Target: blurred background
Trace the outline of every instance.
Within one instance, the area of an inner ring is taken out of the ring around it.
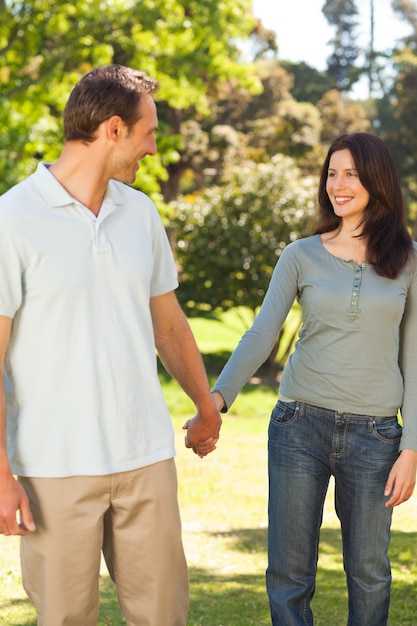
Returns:
[[[145,161],[135,185],[153,197],[165,222],[181,273],[180,301],[189,316],[219,312],[241,305],[255,311],[263,297],[273,266],[287,242],[309,233],[316,206],[317,175],[329,143],[342,132],[365,130],[376,133],[386,141],[394,155],[401,178],[408,211],[410,229],[417,237],[417,4],[411,0],[275,0],[76,0],[72,2],[41,0],[0,0],[0,194],[34,170],[39,160],[54,161],[62,146],[62,111],[69,92],[80,76],[98,64],[119,63],[143,69],[161,82],[157,96],[160,125],[157,157]]]

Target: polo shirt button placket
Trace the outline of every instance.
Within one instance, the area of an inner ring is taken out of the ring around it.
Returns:
[[[93,249],[97,252],[107,252],[110,250],[110,246],[106,236],[103,231],[102,225],[102,221],[97,220],[99,219],[95,219],[92,223]]]

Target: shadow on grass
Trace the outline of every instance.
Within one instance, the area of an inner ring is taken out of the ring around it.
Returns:
[[[232,570],[216,572],[201,568],[190,567],[190,585],[191,599],[188,626],[270,626],[268,602],[265,589],[264,573],[252,574],[241,574]],[[317,592],[312,604],[316,623],[320,626],[342,626],[347,621],[347,598],[345,578],[342,564],[340,530],[336,528],[323,528],[321,532],[319,565],[317,579]],[[392,595],[389,626],[417,626],[417,533],[394,530],[392,534],[390,553],[393,575]],[[227,542],[232,549],[242,553],[261,553],[266,551],[267,529],[238,529],[227,532],[211,533],[216,537]],[[103,576],[100,581],[101,600],[99,626],[121,626],[125,624],[119,609],[115,587],[108,576]],[[29,612],[30,606],[29,600],[13,599],[8,601],[8,607],[15,608],[15,620],[7,622],[7,626],[36,626],[36,620],[23,614]]]
[[[260,529],[234,529],[230,531],[209,533],[215,537],[220,537],[227,540],[229,545],[238,552],[245,553],[259,553],[267,551],[267,529]]]
[[[235,573],[231,570],[226,573],[211,572],[202,568],[190,567],[190,589],[191,597],[189,618],[186,626],[270,626],[270,620],[264,573],[251,575]],[[317,578],[317,589],[312,604],[316,624],[320,626],[341,626],[347,622],[347,593],[342,561],[342,553],[340,528],[322,528],[320,539],[320,554]],[[393,582],[389,626],[417,626],[417,533],[410,533],[393,530],[390,553],[393,574]],[[240,553],[266,553],[267,529],[249,529],[210,533],[215,537],[227,542],[230,547]],[[118,611],[117,601],[114,586],[108,578],[103,578],[102,585],[101,625],[121,626],[124,622],[113,617]]]
[[[268,603],[266,595],[263,575],[222,575],[211,573],[204,569],[190,567],[189,571],[190,585],[190,608],[187,626],[220,626],[262,626],[270,624]],[[119,609],[115,587],[109,577],[104,576],[100,583],[101,600],[99,626],[124,626],[124,622]],[[29,626],[36,626],[32,621]]]
[[[0,605],[0,616],[3,616],[5,611],[9,615],[13,616],[10,618],[6,617],[6,621],[1,621],[3,617],[0,617],[0,624],[7,626],[37,626],[37,621],[35,616],[34,618],[34,610],[29,600],[25,598],[15,598],[7,601],[7,605]]]
[[[190,608],[187,626],[265,626],[270,625],[269,606],[265,591],[264,574],[246,575],[229,573],[229,575],[211,574],[205,570],[196,568],[190,568]]]
[[[265,616],[266,593],[264,587],[264,576],[235,576],[232,571],[228,576],[209,575],[206,571],[193,570],[191,578],[192,596],[198,604],[206,599],[211,608],[202,614],[199,622],[197,607],[192,608],[191,618],[198,621],[191,621],[192,626],[235,626],[254,626],[271,623]],[[320,552],[317,577],[317,589],[312,605],[316,623],[322,626],[341,626],[347,622],[347,593],[345,575],[343,568],[341,536],[339,528],[322,528],[320,536]],[[390,555],[393,574],[392,594],[389,626],[417,626],[417,533],[409,533],[396,530],[392,532]],[[266,551],[267,533],[266,529],[238,529],[233,531],[212,534],[227,541],[229,546],[239,552],[252,553]],[[231,604],[242,607],[242,618],[240,622],[229,619]],[[212,619],[212,602],[228,610],[223,614],[223,619]]]

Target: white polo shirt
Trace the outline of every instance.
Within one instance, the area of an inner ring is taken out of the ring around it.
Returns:
[[[174,456],[174,439],[171,421],[158,379],[153,330],[149,304],[150,298],[174,290],[178,285],[176,268],[166,234],[155,206],[145,194],[111,180],[98,217],[67,193],[43,163],[36,172],[0,197],[0,314],[14,319],[6,358],[5,377],[7,401],[8,447],[12,471],[21,476],[58,477],[77,475],[100,475],[136,469]]]

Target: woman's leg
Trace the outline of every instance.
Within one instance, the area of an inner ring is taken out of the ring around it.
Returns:
[[[273,626],[290,626],[313,625],[313,620],[310,603],[314,593],[318,553],[318,543],[324,503],[330,477],[329,462],[333,420],[322,416],[319,409],[312,411],[303,404],[278,402],[272,413],[269,429],[269,512],[267,585]]]
[[[395,418],[381,418],[357,419],[346,416],[340,418],[344,426],[346,435],[343,440],[343,445],[334,454],[336,510],[341,521],[344,552],[344,560],[349,598],[349,626],[387,626],[391,579],[391,573],[388,555],[392,509],[385,507],[384,489],[391,468],[398,456],[398,448],[401,430]]]

